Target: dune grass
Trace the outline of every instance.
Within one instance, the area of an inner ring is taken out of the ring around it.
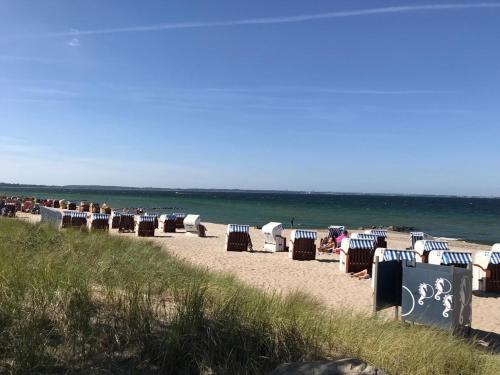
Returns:
[[[34,225],[9,219],[0,219],[0,372],[18,373],[35,372],[103,372],[123,373],[134,372],[250,374],[266,373],[280,363],[327,358],[354,357],[371,362],[392,374],[495,374],[500,364],[497,357],[475,348],[471,343],[442,331],[380,320],[346,311],[329,310],[306,295],[296,294],[286,297],[271,295],[245,285],[230,276],[201,269],[179,260],[152,243],[103,234],[60,231],[41,225]]]

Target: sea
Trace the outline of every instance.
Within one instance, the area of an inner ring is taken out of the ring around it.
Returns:
[[[148,212],[163,213],[179,212],[199,214],[204,222],[243,224],[254,226],[261,226],[271,221],[282,222],[285,227],[291,227],[293,219],[293,228],[326,228],[330,225],[343,225],[352,229],[372,227],[387,227],[392,226],[412,228],[436,236],[489,244],[500,242],[500,198],[482,198],[423,196],[406,196],[273,192],[215,191],[196,191],[186,190],[168,191],[128,189],[84,188],[25,188],[0,186],[0,195],[29,196],[47,198],[65,199],[75,201],[87,200],[93,202],[105,203],[114,208],[143,208]]]

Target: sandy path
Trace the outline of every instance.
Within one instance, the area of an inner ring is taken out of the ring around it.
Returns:
[[[224,248],[226,225],[206,223],[208,237],[202,238],[182,232],[168,234],[157,231],[156,237],[147,239],[162,245],[169,252],[196,265],[215,271],[220,271],[234,275],[248,284],[270,291],[285,293],[299,291],[312,295],[329,306],[346,308],[369,313],[372,309],[372,290],[370,280],[355,280],[339,270],[337,256],[321,255],[314,261],[294,261],[289,258],[287,253],[269,253],[262,251],[264,243],[261,231],[251,227],[250,233],[255,252],[227,252]],[[500,295],[491,295],[487,297],[473,296],[473,328],[489,332],[500,333]],[[409,244],[409,235],[404,233],[388,232],[388,247],[405,249]],[[489,246],[466,243],[462,241],[450,241],[450,249],[465,249],[473,251],[490,249]],[[40,216],[24,215],[27,219],[36,221]],[[326,231],[319,230],[318,237],[326,236]],[[119,234],[131,238],[138,238],[133,234]],[[286,229],[285,236],[290,238],[290,232]],[[118,234],[116,230],[112,230],[111,234]]]

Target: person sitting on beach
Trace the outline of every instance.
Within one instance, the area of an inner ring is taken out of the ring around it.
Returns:
[[[333,238],[331,237],[329,237],[326,242],[323,242],[320,246],[318,250],[320,252],[332,252],[335,248],[335,242]]]
[[[336,242],[338,248],[339,247],[341,246],[341,243],[344,238],[348,238],[348,231],[344,231],[343,233],[336,238]]]
[[[366,269],[365,269],[361,271],[356,273],[351,273],[351,277],[356,277],[360,280],[367,279],[369,279],[371,276],[368,270]]]

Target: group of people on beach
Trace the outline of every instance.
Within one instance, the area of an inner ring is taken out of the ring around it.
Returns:
[[[319,249],[318,250],[319,252],[328,253],[339,253],[341,244],[343,239],[349,237],[348,231],[346,230],[345,230],[336,237],[328,237],[321,240]]]

